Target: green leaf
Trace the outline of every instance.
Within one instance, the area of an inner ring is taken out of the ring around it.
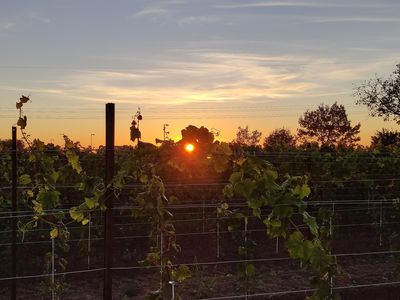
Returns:
[[[42,189],[37,195],[36,199],[42,206],[44,210],[53,209],[57,207],[59,203],[59,200],[60,192],[52,190],[46,190]]]
[[[315,246],[311,241],[307,240],[303,242],[303,249],[304,259],[308,261],[312,255],[312,254],[314,250]]]
[[[243,196],[247,199],[249,199],[250,198],[253,191],[256,187],[257,183],[256,182],[249,179],[246,179],[242,181],[235,185],[235,190],[239,195]]]
[[[314,236],[318,236],[319,232],[318,234],[319,227],[316,221],[315,217],[310,216],[305,210],[303,213],[303,220],[308,226],[311,232]]]
[[[20,176],[18,181],[20,185],[26,185],[31,183],[31,180],[30,175],[26,174],[24,174]]]
[[[287,241],[287,245],[288,251],[291,257],[296,259],[300,259],[303,258],[304,254],[303,243],[304,237],[302,233],[298,231],[294,231],[289,237]]]
[[[310,256],[310,262],[312,266],[318,270],[324,270],[329,264],[331,259],[320,247],[314,246],[313,249],[312,253]]]
[[[66,156],[71,167],[79,174],[83,171],[83,170],[80,164],[79,160],[79,156],[75,153],[72,151],[67,151]]]

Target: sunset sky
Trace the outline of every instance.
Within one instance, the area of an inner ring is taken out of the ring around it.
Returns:
[[[18,116],[15,105],[21,94],[29,95],[32,100],[25,109],[28,119],[28,133],[45,141],[60,143],[62,132],[88,146],[92,132],[95,147],[104,143],[104,103],[116,102],[117,144],[129,144],[129,128],[132,117],[140,106],[143,116],[141,127],[143,141],[154,142],[155,137],[162,138],[163,123],[170,123],[171,138],[179,138],[181,129],[190,124],[220,129],[219,139],[229,141],[233,139],[238,126],[245,126],[262,131],[264,137],[275,128],[286,127],[295,132],[298,120],[305,110],[315,108],[321,103],[331,104],[336,101],[345,106],[353,123],[361,122],[362,143],[367,145],[372,134],[383,127],[397,129],[397,125],[368,116],[366,108],[356,105],[352,93],[354,85],[377,74],[387,77],[400,61],[400,4],[399,0],[295,1],[220,0],[168,0],[162,1],[140,0],[40,0],[34,1],[0,0],[0,139],[10,138],[11,128]]]

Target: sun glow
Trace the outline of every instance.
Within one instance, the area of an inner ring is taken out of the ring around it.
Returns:
[[[190,152],[189,153],[193,152],[195,148],[194,145],[189,143],[190,144],[186,144],[185,147],[186,152]]]

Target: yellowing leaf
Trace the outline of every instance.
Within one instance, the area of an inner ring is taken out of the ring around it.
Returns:
[[[294,188],[293,192],[296,196],[297,195],[302,199],[309,196],[311,192],[311,190],[307,184],[301,184],[303,185],[298,185]]]
[[[85,203],[89,209],[92,209],[98,206],[98,203],[95,198],[91,198],[85,197]]]
[[[54,228],[50,231],[50,235],[51,239],[54,239],[58,237],[58,228]]]
[[[75,207],[72,207],[69,212],[72,219],[78,222],[81,222],[83,220],[84,216],[83,212],[79,210]]]
[[[174,280],[180,283],[191,277],[191,274],[189,269],[188,266],[184,265],[180,265],[177,269],[173,270],[172,271],[172,276]]]

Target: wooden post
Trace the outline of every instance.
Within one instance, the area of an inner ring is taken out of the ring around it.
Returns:
[[[11,282],[11,300],[16,300],[16,287],[17,265],[17,247],[16,243],[17,235],[17,179],[17,128],[12,126],[12,236],[11,259],[11,276],[15,278]]]
[[[114,196],[112,188],[108,186],[112,181],[115,171],[114,160],[115,152],[114,154],[115,130],[115,103],[106,103],[106,144],[105,163],[106,167],[105,174],[105,184],[107,188],[105,195],[105,203],[106,207],[104,221],[104,281],[103,300],[112,300],[112,269],[111,271],[112,263],[112,218],[113,198]]]

